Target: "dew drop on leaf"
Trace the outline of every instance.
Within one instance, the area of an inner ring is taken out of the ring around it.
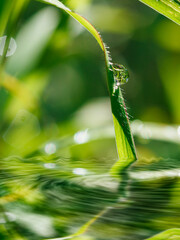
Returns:
[[[129,79],[129,75],[128,71],[123,65],[117,64],[112,64],[112,68],[115,80],[116,80],[116,85],[121,85],[127,83]]]

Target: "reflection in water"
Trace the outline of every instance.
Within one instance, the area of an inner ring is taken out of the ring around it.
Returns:
[[[53,169],[57,166],[53,163],[45,163],[44,166],[45,168],[49,169]]]
[[[23,239],[38,240],[45,238],[54,238],[66,236],[72,234],[92,219],[94,219],[93,224],[86,225],[87,230],[84,234],[82,240],[87,238],[97,240],[120,240],[132,239],[135,240],[142,240],[170,227],[180,227],[180,214],[179,193],[180,175],[173,175],[172,172],[177,172],[178,162],[172,164],[172,160],[161,160],[150,165],[134,166],[130,173],[131,179],[129,187],[129,197],[128,201],[119,201],[121,194],[118,181],[110,177],[107,173],[99,174],[99,168],[106,169],[106,160],[100,166],[98,162],[93,164],[89,159],[80,161],[76,159],[65,159],[58,157],[54,158],[47,156],[38,156],[33,158],[23,159],[16,157],[12,157],[5,159],[1,162],[1,169],[0,176],[1,180],[0,189],[0,199],[1,207],[0,223],[11,229],[11,233],[4,233],[0,230],[0,239],[10,239],[8,234],[14,234],[23,237]]]
[[[77,175],[82,175],[82,176],[87,174],[87,170],[83,168],[75,168],[74,170],[73,168],[73,173]]]

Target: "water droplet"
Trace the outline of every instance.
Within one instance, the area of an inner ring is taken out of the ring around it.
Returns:
[[[128,71],[123,65],[117,64],[112,64],[112,68],[115,80],[116,80],[116,84],[117,86],[127,83],[129,79],[129,75]]]
[[[6,54],[6,57],[12,56],[15,52],[17,48],[17,46],[16,41],[12,38],[11,37],[9,44]],[[3,56],[4,52],[6,46],[7,36],[2,36],[4,37],[0,37],[0,56]]]
[[[74,139],[75,143],[80,144],[82,144],[88,142],[89,138],[88,129],[86,129],[86,130],[78,132],[74,135]]]
[[[45,152],[49,155],[54,154],[56,151],[56,145],[53,143],[47,143],[45,146]]]

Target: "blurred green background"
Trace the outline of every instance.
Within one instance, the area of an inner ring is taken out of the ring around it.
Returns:
[[[34,128],[34,136],[29,136],[33,143],[37,138],[41,129],[48,138],[58,137],[72,133],[82,128],[89,128],[99,126],[111,121],[110,110],[108,103],[108,93],[106,81],[105,66],[102,54],[97,43],[89,33],[74,20],[61,11],[32,0],[15,27],[16,31],[13,36],[16,41],[17,48],[13,56],[7,57],[6,72],[17,78],[18,82],[11,80],[6,82],[0,91],[0,105],[1,137],[6,136],[10,142],[14,142],[14,128],[11,124],[18,112],[24,109],[38,116],[38,130]],[[63,2],[68,6],[87,18],[100,32],[105,43],[109,46],[113,62],[123,64],[129,69],[130,75],[129,83],[122,87],[129,114],[131,120],[138,119],[142,121],[157,122],[168,124],[176,124],[180,123],[179,94],[179,61],[180,48],[179,44],[180,34],[179,26],[137,1],[115,1],[70,0]],[[88,110],[80,114],[75,114],[83,107]],[[37,145],[47,137],[43,136],[41,140],[37,140]],[[4,139],[0,143],[4,150]],[[13,129],[7,131],[9,124]],[[2,11],[5,0],[1,4]],[[7,152],[2,155],[8,154],[9,148]]]
[[[10,48],[13,54],[6,58],[5,71],[7,75],[1,80],[0,95],[0,149],[1,167],[0,174],[2,181],[0,188],[2,212],[16,216],[16,220],[9,221],[7,229],[11,229],[9,236],[4,229],[2,217],[0,215],[0,235],[1,239],[22,239],[28,239],[37,240],[49,237],[65,236],[72,233],[106,206],[114,203],[118,199],[117,182],[112,182],[100,175],[108,171],[117,158],[106,78],[105,64],[102,52],[95,40],[82,26],[63,12],[57,9],[35,1],[31,1],[22,14],[19,21],[14,26]],[[125,65],[130,74],[129,82],[123,86],[123,93],[132,125],[139,157],[137,167],[143,167],[148,170],[147,164],[154,164],[151,168],[157,170],[178,168],[179,164],[180,120],[180,80],[180,30],[179,26],[137,1],[127,0],[67,0],[62,2],[89,20],[99,31],[105,43],[109,46],[113,62]],[[134,205],[129,205],[125,210],[114,209],[98,222],[89,233],[78,240],[91,240],[122,239],[143,239],[168,228],[179,227],[180,218],[179,213],[179,177],[171,179],[165,177],[158,182],[142,183],[134,181],[131,187]],[[4,14],[6,0],[0,2],[0,17]],[[0,39],[0,50],[4,49],[2,39]],[[78,179],[79,175],[83,176],[87,174],[87,179]],[[3,36],[9,32],[7,28]],[[146,126],[146,122],[152,123]],[[35,227],[40,223],[40,227]]]

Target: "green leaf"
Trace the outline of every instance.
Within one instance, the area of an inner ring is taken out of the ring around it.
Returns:
[[[170,229],[162,232],[154,236],[147,239],[148,240],[180,240],[180,229],[176,228],[172,228],[174,229]]]
[[[108,80],[109,91],[111,100],[112,111],[114,122],[116,137],[117,148],[119,156],[119,161],[112,167],[111,174],[121,179],[121,173],[136,160],[136,155],[135,148],[130,128],[130,126],[123,98],[120,87],[115,88],[116,80],[114,76],[112,65],[108,52],[105,45],[102,40],[101,36],[91,23],[90,23],[83,17],[76,13],[72,11],[63,4],[57,0],[38,0],[41,2],[55,6],[65,11],[88,30],[94,37],[97,41],[104,53],[107,72]],[[114,93],[114,89],[116,89],[115,91]]]
[[[86,19],[76,13],[72,11],[63,4],[57,0],[38,0],[38,1],[49,4],[50,5],[56,6],[58,8],[62,9],[68,13],[70,15],[77,21],[85,27],[96,39],[103,51],[105,51],[103,42],[99,34],[93,26],[93,25],[89,23]]]
[[[175,23],[180,24],[180,0],[138,0],[141,2],[149,6],[158,12],[175,22]]]

